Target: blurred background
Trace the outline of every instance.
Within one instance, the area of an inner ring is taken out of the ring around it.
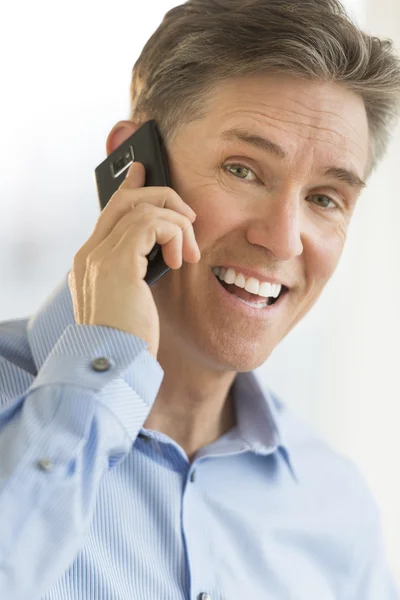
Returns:
[[[74,254],[91,233],[99,213],[93,170],[105,157],[105,140],[114,123],[129,116],[129,89],[131,69],[145,42],[168,10],[179,0],[151,0],[145,3],[131,1],[71,0],[67,3],[23,0],[2,5],[0,28],[1,78],[0,143],[0,321],[25,316],[35,310],[69,270]],[[353,459],[364,474],[381,509],[389,560],[400,585],[400,487],[398,479],[400,396],[398,379],[399,365],[400,320],[397,307],[400,296],[400,274],[398,264],[400,253],[400,202],[397,177],[400,164],[400,127],[395,130],[389,152],[361,197],[339,268],[316,306],[257,372],[259,377],[340,452]],[[392,38],[400,49],[400,0],[347,0],[346,4],[356,21],[371,34]]]

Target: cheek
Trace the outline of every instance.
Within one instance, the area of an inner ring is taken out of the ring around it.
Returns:
[[[301,298],[297,297],[295,313],[295,317],[288,330],[289,331],[307,314],[318,299],[322,291],[332,276],[338,264],[344,245],[344,236],[336,234],[332,236],[328,235],[323,236],[307,237],[304,241],[301,259],[304,271],[305,288],[301,288],[300,294]]]
[[[243,211],[235,210],[235,205],[232,201],[232,196],[225,192],[219,187],[215,185],[211,185],[191,190],[186,196],[186,201],[196,213],[197,217],[194,223],[194,229],[196,237],[201,249],[207,246],[211,241],[215,242],[243,224]]]
[[[317,283],[317,288],[322,289],[334,272],[340,259],[344,246],[347,228],[341,225],[324,235],[316,237],[304,247],[304,253],[308,255],[308,261],[306,257],[305,263],[310,271],[309,278],[313,281]]]

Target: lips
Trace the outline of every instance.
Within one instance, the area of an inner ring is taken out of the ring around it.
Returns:
[[[261,308],[274,304],[284,289],[288,290],[282,284],[274,284],[267,282],[261,282],[253,277],[246,278],[242,273],[236,272],[233,268],[213,267],[212,271],[220,285],[231,294],[243,300],[256,308]]]
[[[274,311],[275,307],[278,307],[286,296],[289,290],[283,285],[280,295],[276,298],[264,298],[250,293],[245,290],[243,290],[232,284],[227,284],[214,275],[211,274],[214,279],[216,279],[224,297],[233,308],[237,308],[238,305],[242,306],[244,310],[249,310],[252,317],[261,317],[269,315],[270,311]],[[250,296],[243,297],[242,292],[244,292]]]

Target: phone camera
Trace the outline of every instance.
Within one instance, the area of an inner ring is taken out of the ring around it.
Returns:
[[[134,161],[134,156],[133,149],[131,146],[126,150],[124,151],[120,157],[111,163],[111,171],[114,178],[116,178],[122,173],[129,168]]]

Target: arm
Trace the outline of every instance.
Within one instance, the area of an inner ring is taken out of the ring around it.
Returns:
[[[0,452],[3,464],[0,474],[0,600],[33,600],[32,593],[39,598],[70,565],[79,549],[92,518],[97,493],[102,477],[108,468],[126,455],[151,409],[161,383],[163,371],[156,360],[160,338],[159,315],[152,293],[146,282],[147,257],[156,243],[162,246],[163,258],[169,267],[179,269],[183,261],[197,263],[201,255],[191,226],[196,217],[191,208],[170,188],[145,187],[144,166],[134,162],[120,187],[102,211],[91,236],[75,256],[69,278],[75,324],[65,330],[25,396],[0,413]],[[102,373],[92,369],[92,361],[97,357],[112,358],[113,368]]]
[[[162,379],[162,369],[148,351],[143,341],[127,333],[102,326],[70,325],[61,337],[26,394],[0,412],[0,561],[0,597],[4,600],[32,600],[41,596],[70,565],[81,546],[84,535],[90,525],[102,476],[131,450],[132,444],[151,409]],[[92,360],[98,357],[107,357],[111,362],[111,369],[101,372],[92,369]]]

